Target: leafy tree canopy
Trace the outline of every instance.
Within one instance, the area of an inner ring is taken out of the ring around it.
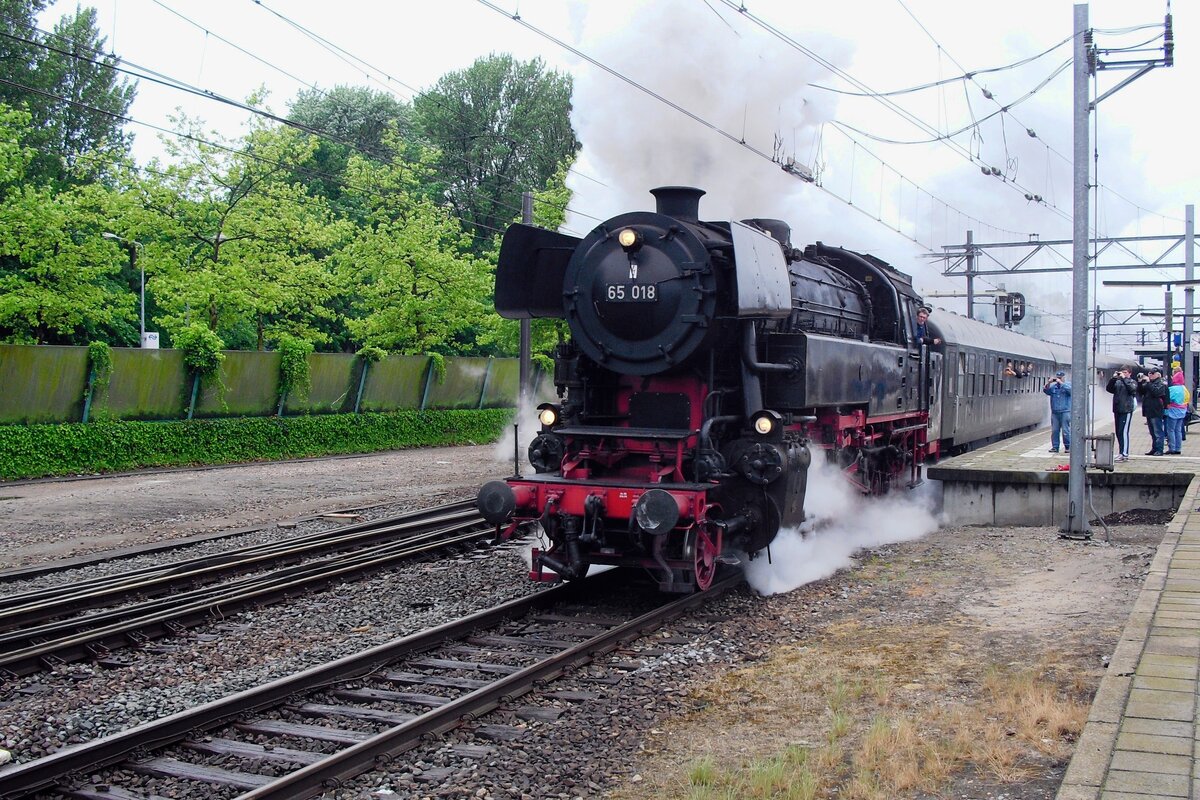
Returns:
[[[120,280],[124,256],[102,237],[111,215],[117,212],[118,197],[98,183],[57,191],[28,179],[33,156],[29,149],[13,143],[23,140],[30,115],[0,105],[0,139],[8,143],[0,147],[0,284],[0,338],[12,342],[66,344],[83,344],[92,339],[122,338],[132,331],[136,339],[135,295]]]
[[[31,182],[61,184],[110,178],[104,168],[128,153],[132,136],[122,131],[123,118],[135,96],[135,84],[114,70],[120,60],[106,54],[105,39],[99,35],[94,8],[81,8],[63,17],[49,34],[36,28],[36,17],[46,6],[45,0],[0,0],[0,72],[7,82],[0,84],[0,102],[29,111],[33,123],[26,142],[36,152],[26,177]]]
[[[397,136],[411,141],[411,107],[389,95],[363,87],[338,86],[328,91],[303,90],[290,102],[289,118],[320,133],[314,153],[294,172],[294,180],[304,184],[311,193],[326,198],[341,212],[357,218],[364,211],[350,204],[342,188],[345,170],[352,154],[378,160],[391,160],[397,157]],[[419,147],[399,148],[399,156],[406,158],[419,158]]]
[[[346,324],[358,342],[408,354],[431,352],[459,352],[454,339],[479,324],[488,313],[484,303],[488,287],[487,267],[469,251],[470,240],[452,215],[418,193],[420,171],[400,161],[384,165],[354,156],[348,170],[355,192],[373,191],[376,208],[370,220],[340,254],[338,272],[350,289],[351,307]]]
[[[569,122],[572,79],[547,68],[539,58],[523,63],[504,53],[478,59],[470,68],[445,74],[432,89],[414,99],[414,121],[423,138],[438,149],[437,173],[445,185],[445,197],[476,237],[475,252],[484,253],[490,240],[521,208],[521,193],[545,186],[561,162],[572,158],[579,146]]]
[[[167,232],[161,253],[162,267],[151,285],[160,298],[162,326],[170,330],[200,319],[230,344],[261,349],[284,333],[322,344],[330,339],[320,324],[333,316],[327,304],[338,291],[336,280],[325,260],[349,236],[350,224],[334,217],[324,199],[308,194],[302,185],[289,182],[290,166],[311,156],[317,141],[294,129],[254,123],[241,143],[214,141],[215,133],[201,134],[199,122],[181,116],[176,122],[197,133],[193,138],[175,144],[174,163],[162,171],[163,179],[148,187],[143,203],[158,216],[160,230]]]

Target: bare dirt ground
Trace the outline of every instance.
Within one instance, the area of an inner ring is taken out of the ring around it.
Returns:
[[[355,508],[387,502],[408,503],[420,507],[471,496],[482,482],[512,470],[500,460],[494,445],[396,451],[375,455],[220,467],[206,469],[153,471],[90,479],[12,483],[0,482],[0,540],[5,544],[0,570],[158,540],[254,526],[333,510]]]
[[[669,797],[692,798],[976,798],[1042,800],[1054,797],[1090,703],[1164,529],[1162,516],[1130,514],[1112,529],[1113,543],[1063,541],[1049,528],[955,528],[952,522],[921,540],[875,548],[832,576],[751,604],[752,611],[715,620],[714,634],[738,641],[742,656],[736,663],[699,668],[669,712],[644,735],[635,780],[616,790],[617,798]],[[394,501],[423,505],[471,495],[483,481],[508,473],[491,446],[407,451],[344,459],[143,474],[91,480],[0,485],[0,534],[5,545],[3,568],[141,542],[240,527],[327,510]]]
[[[786,594],[767,597],[755,618],[724,623],[739,630],[753,663],[701,677],[691,684],[681,711],[648,738],[638,772],[644,779],[617,792],[617,798],[990,798],[994,800],[1047,800],[1054,797],[1095,693],[1164,528],[1161,524],[1112,527],[1112,544],[1066,541],[1046,528],[944,528],[918,541],[884,546],[862,555],[852,567]]]

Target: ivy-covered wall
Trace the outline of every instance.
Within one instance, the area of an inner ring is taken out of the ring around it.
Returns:
[[[88,404],[90,421],[180,419],[188,415],[193,384],[178,350],[112,348],[112,371],[106,382],[94,385],[88,402],[88,359],[86,347],[0,345],[0,424],[79,423]],[[349,354],[310,353],[307,357],[311,385],[307,392],[288,393],[283,406],[284,415],[339,413],[370,412],[434,409],[508,408],[516,405],[518,368],[517,359],[444,358],[444,375],[431,366],[434,360],[425,356],[390,356],[366,366],[365,380],[361,380],[365,362]],[[280,357],[277,352],[225,351],[219,370],[221,380],[199,389],[192,415],[197,418],[274,416],[279,408]],[[545,377],[537,375],[542,392],[553,391]]]

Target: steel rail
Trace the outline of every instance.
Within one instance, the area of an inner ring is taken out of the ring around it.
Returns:
[[[31,580],[51,574],[90,567],[98,564],[131,559],[143,555],[169,552],[221,540],[261,532],[283,522],[277,521],[231,529],[224,529],[178,538],[153,540],[114,549],[106,549],[81,555],[6,569],[0,569],[0,585],[14,582]],[[335,510],[313,512],[290,518],[286,523],[289,527],[322,519],[330,515],[340,515],[374,509],[391,504],[386,502],[377,502],[369,504],[346,507]],[[99,475],[86,478],[102,478],[107,476]],[[413,513],[430,510],[424,509]]]
[[[0,769],[0,798],[19,798],[55,785],[65,776],[88,773],[114,764],[140,751],[178,741],[196,731],[207,731],[233,722],[246,713],[265,710],[283,703],[294,695],[370,674],[381,666],[410,654],[430,649],[445,641],[466,636],[478,628],[485,628],[555,604],[586,597],[612,573],[604,573],[596,578],[570,583],[507,602],[497,606],[253,688],[93,741],[70,746],[37,760]]]
[[[444,733],[528,692],[536,683],[556,678],[569,669],[583,665],[628,641],[658,627],[678,615],[741,583],[741,574],[714,583],[707,591],[684,596],[608,631],[598,635],[428,712],[263,786],[240,795],[238,800],[303,800],[338,788],[346,781],[387,763],[396,756],[416,746],[426,737]]]
[[[260,606],[305,593],[342,578],[380,569],[415,556],[457,544],[466,544],[491,535],[491,529],[471,521],[344,555],[331,556],[321,561],[292,567],[216,587],[211,587],[85,617],[0,635],[0,673],[15,677],[34,674],[54,664],[104,656],[121,647],[171,635],[182,630],[222,618],[248,606]]]
[[[602,595],[617,583],[621,572],[612,571],[540,592],[292,675],[104,738],[66,748],[40,759],[0,770],[0,798],[21,798],[52,787],[71,777],[94,773],[146,752],[163,749],[198,734],[225,726],[252,712],[261,712],[284,705],[302,694],[371,675],[387,664],[537,611]],[[425,736],[445,732],[531,690],[536,683],[554,678],[641,635],[741,582],[740,574],[717,582],[709,591],[673,599],[658,608],[562,650],[394,727],[240,796],[245,800],[312,797],[384,763],[421,742]]]
[[[298,562],[322,553],[365,546],[378,539],[412,532],[417,536],[424,528],[440,524],[479,519],[479,514],[468,501],[411,514],[269,543],[248,546],[223,553],[134,570],[86,581],[0,597],[0,631],[33,625],[61,617],[65,614],[97,608],[133,597],[160,596],[177,590],[182,586],[214,581],[276,564]]]

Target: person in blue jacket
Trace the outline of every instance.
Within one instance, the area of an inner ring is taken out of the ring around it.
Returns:
[[[1049,452],[1054,453],[1059,452],[1060,433],[1066,453],[1070,451],[1071,397],[1071,383],[1065,379],[1066,372],[1060,370],[1045,384],[1043,392],[1050,397],[1051,417],[1051,447]]]

